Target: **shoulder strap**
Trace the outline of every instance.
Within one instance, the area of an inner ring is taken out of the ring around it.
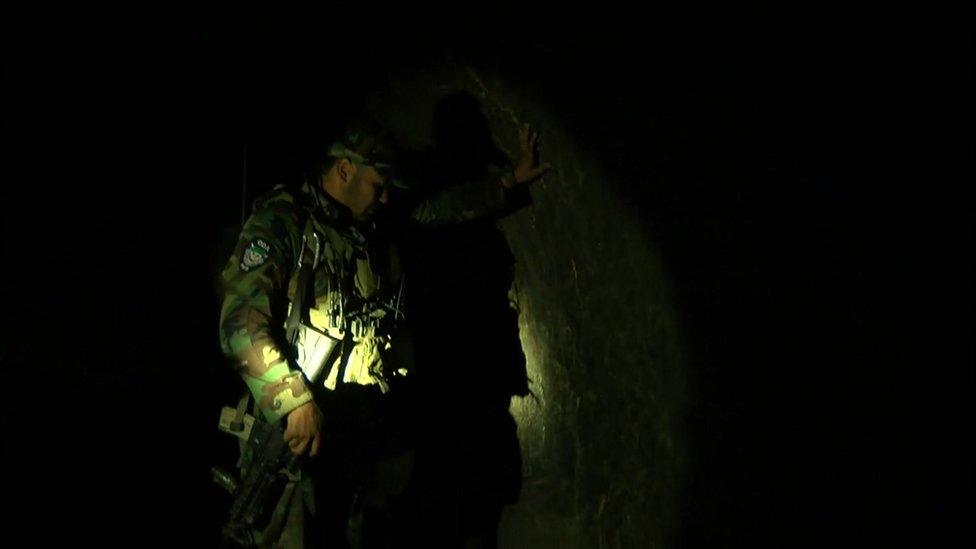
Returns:
[[[301,249],[299,253],[297,283],[295,295],[293,299],[289,316],[286,322],[286,337],[289,343],[295,345],[299,327],[302,321],[308,322],[309,310],[314,299],[314,290],[310,291],[310,287],[314,289],[314,270],[320,260],[321,246],[321,238],[314,230],[310,231],[311,221],[310,217],[306,216],[302,232]],[[305,253],[308,248],[312,248],[313,253],[311,258]],[[313,242],[309,242],[308,234],[311,233]]]

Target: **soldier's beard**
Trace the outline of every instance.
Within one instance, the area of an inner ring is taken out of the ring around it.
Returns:
[[[379,211],[381,207],[377,204],[373,204],[373,205],[366,207],[360,215],[359,220],[366,221],[372,218]]]
[[[368,208],[362,212],[358,214],[353,214],[352,218],[358,222],[368,222],[372,216],[374,212],[373,208]]]

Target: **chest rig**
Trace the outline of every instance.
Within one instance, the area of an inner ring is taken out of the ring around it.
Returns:
[[[383,300],[379,279],[371,263],[365,237],[354,225],[344,223],[330,203],[326,207],[310,212],[305,221],[295,272],[289,284],[290,308],[286,325],[286,336],[295,351],[295,359],[309,381],[333,390],[341,383],[376,384],[385,392],[388,388],[381,354],[389,344],[386,327],[397,318],[395,300]]]

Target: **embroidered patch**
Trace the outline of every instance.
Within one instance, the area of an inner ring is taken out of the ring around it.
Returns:
[[[240,265],[240,271],[247,272],[254,268],[264,264],[267,260],[270,250],[270,245],[261,239],[256,239],[245,249]]]

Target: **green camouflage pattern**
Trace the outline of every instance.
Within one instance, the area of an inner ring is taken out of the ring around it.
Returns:
[[[252,532],[256,547],[273,549],[301,549],[312,546],[313,542],[310,536],[312,529],[305,524],[314,520],[314,485],[309,477],[299,474],[297,478],[291,479],[287,482],[282,494],[271,513],[269,523],[261,530]]]
[[[354,342],[342,382],[386,385],[382,354],[389,346],[389,336],[380,329],[385,312],[376,300],[383,290],[371,264],[365,236],[356,229],[346,211],[324,194],[305,185],[300,193],[292,194],[281,186],[256,201],[252,215],[245,224],[236,247],[222,274],[224,296],[220,320],[221,345],[225,353],[232,357],[264,416],[270,421],[278,421],[295,408],[313,399],[293,359],[295,352],[284,343],[284,324],[297,283],[298,260],[302,253],[314,254],[310,243],[317,240],[321,243],[319,264],[315,270],[315,305],[309,314],[312,326],[340,340],[349,331]],[[432,226],[456,223],[484,217],[505,207],[507,195],[500,181],[505,169],[499,168],[483,180],[445,188],[420,201],[412,211],[413,221]],[[338,381],[335,368],[325,379],[326,388],[333,389]]]
[[[359,120],[351,123],[343,134],[328,148],[327,155],[332,159],[347,158],[355,163],[369,165],[381,172],[386,177],[388,185],[402,188],[407,188],[406,182],[399,178],[395,171],[391,169],[397,162],[398,151],[390,132],[367,120]]]
[[[319,261],[314,271],[314,306],[309,315],[311,326],[339,340],[348,334],[352,343],[342,381],[363,384],[384,383],[380,352],[389,344],[387,336],[378,329],[385,314],[374,298],[379,293],[380,285],[370,262],[365,238],[352,223],[348,213],[321,193],[315,196],[307,185],[297,196],[280,187],[258,201],[242,232],[235,250],[222,274],[224,293],[220,322],[221,341],[224,352],[234,359],[261,412],[270,421],[278,421],[294,409],[313,398],[294,360],[296,352],[285,343],[283,326],[297,286],[298,262],[303,253],[314,254],[312,242],[319,242]],[[325,381],[327,388],[334,389],[338,372],[336,368]]]
[[[240,235],[237,245],[222,274],[224,296],[220,320],[220,338],[224,352],[235,359],[238,368],[259,407],[269,421],[276,421],[312,398],[299,373],[288,365],[289,351],[283,347],[282,319],[287,310],[285,291],[297,264],[297,254],[300,249],[304,213],[288,193],[276,193],[271,196],[258,200]],[[263,261],[247,260],[254,249],[264,250]]]
[[[366,385],[378,384],[385,393],[388,380],[401,365],[383,364],[391,343],[387,313],[381,303],[397,290],[377,277],[365,236],[354,226],[347,210],[307,184],[295,194],[280,186],[256,201],[251,216],[245,224],[234,251],[222,273],[223,297],[219,329],[222,350],[232,359],[254,398],[254,409],[260,411],[268,421],[277,422],[299,406],[312,400],[312,393],[294,359],[302,350],[291,349],[285,340],[285,323],[297,286],[298,266],[305,253],[314,256],[313,242],[319,241],[319,259],[314,270],[314,305],[309,312],[308,323],[316,329],[351,343],[341,382]],[[502,168],[477,181],[443,189],[421,200],[412,211],[411,219],[425,225],[445,225],[486,217],[505,208],[507,195],[501,184]],[[291,481],[273,510],[271,523],[260,532],[254,532],[259,547],[304,547],[309,539],[307,521],[315,520],[312,480],[302,475]],[[334,365],[321,382],[326,389],[333,390],[339,381],[339,368]]]
[[[440,226],[461,223],[472,220],[484,218],[504,210],[508,203],[508,194],[500,181],[511,172],[511,166],[501,167],[491,166],[483,179],[444,188],[420,201],[411,212],[411,219],[425,226]]]

